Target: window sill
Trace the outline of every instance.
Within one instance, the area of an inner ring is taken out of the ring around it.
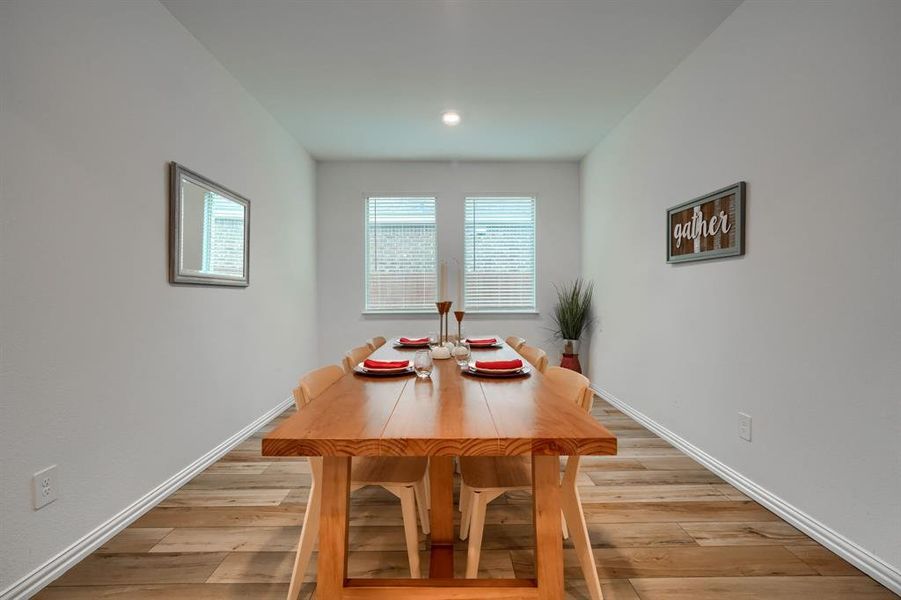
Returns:
[[[483,315],[490,316],[503,316],[507,315],[518,316],[540,316],[540,312],[536,310],[486,310],[482,311],[467,311],[465,315],[479,316]]]
[[[438,315],[437,311],[364,311],[360,314],[365,317],[377,316],[394,317],[434,317]],[[512,310],[508,311],[498,310],[489,310],[485,311],[465,311],[466,316],[472,316],[476,317],[483,316],[540,316],[540,312],[536,310]]]
[[[429,311],[365,311],[361,311],[361,315],[366,316],[392,316],[396,317],[403,316],[414,316],[418,317],[427,316],[433,317],[438,315],[437,310]]]

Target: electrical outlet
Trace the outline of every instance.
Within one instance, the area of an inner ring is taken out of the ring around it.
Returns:
[[[57,479],[56,472],[57,466],[53,465],[34,474],[32,482],[34,508],[37,510],[56,500],[58,495]]]
[[[738,433],[740,438],[749,442],[751,441],[752,429],[752,417],[743,413],[738,413],[739,417],[738,426]]]

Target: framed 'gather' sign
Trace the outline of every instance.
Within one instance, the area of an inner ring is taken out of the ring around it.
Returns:
[[[744,255],[744,226],[745,182],[741,182],[667,209],[667,263],[675,263]]]

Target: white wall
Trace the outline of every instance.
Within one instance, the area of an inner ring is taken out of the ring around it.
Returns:
[[[550,314],[554,298],[553,282],[561,283],[579,276],[579,187],[578,162],[446,162],[328,161],[317,164],[318,287],[320,334],[320,361],[324,363],[340,360],[346,350],[375,335],[417,335],[437,330],[437,316],[381,316],[363,315],[364,301],[364,196],[385,193],[434,195],[437,199],[438,245],[439,259],[463,259],[463,205],[465,195],[500,193],[536,195],[538,300],[539,315],[493,315],[467,316],[464,320],[464,334],[519,335],[546,349],[552,360],[559,356],[558,344],[552,340]],[[448,275],[449,295],[452,300],[457,297],[455,277]],[[451,314],[452,332],[457,329]]]
[[[0,592],[287,397],[298,373],[314,365],[315,295],[313,161],[158,2],[0,2],[1,205],[0,214],[0,355],[2,379],[0,402],[0,531]],[[250,288],[172,287],[167,281],[167,163],[175,159],[252,200]],[[31,509],[30,480],[35,470],[57,463],[61,498],[38,512]]]
[[[898,386],[901,375],[901,260],[899,192],[901,180],[901,2],[745,2],[583,161],[583,273],[599,282],[596,305],[602,322],[591,346],[593,382],[896,568],[901,567],[901,403]],[[664,214],[670,206],[740,180],[748,182],[747,254],[742,258],[672,266],[665,264]],[[737,412],[753,416],[753,443],[737,437]]]

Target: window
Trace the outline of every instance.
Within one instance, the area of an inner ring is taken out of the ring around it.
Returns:
[[[503,312],[531,312],[536,310],[535,243],[535,199],[530,197],[471,197],[465,199],[464,282],[464,296],[466,311]]]
[[[202,246],[202,271],[239,277],[244,275],[244,261],[245,221],[244,206],[213,192],[206,192],[204,199],[203,241]]]
[[[436,297],[436,265],[437,261],[436,238],[436,200],[432,197],[369,197],[366,202],[365,311],[370,312],[434,312]]]

